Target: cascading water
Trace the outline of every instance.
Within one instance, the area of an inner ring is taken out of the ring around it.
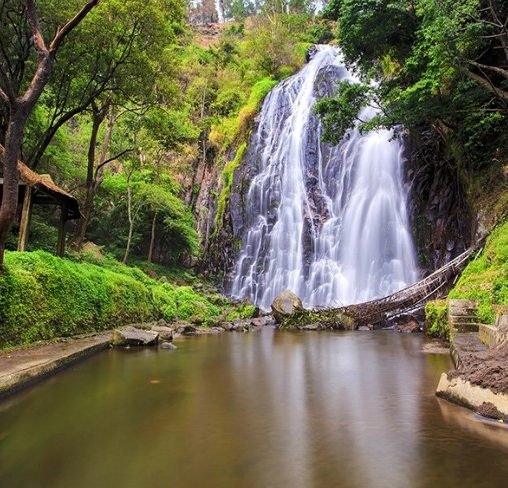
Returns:
[[[311,61],[298,73],[282,82],[270,92],[263,105],[257,129],[252,138],[247,157],[255,173],[246,197],[247,229],[235,270],[231,295],[238,298],[247,298],[264,310],[268,310],[275,297],[283,290],[290,289],[301,297],[306,307],[335,306],[360,302],[389,294],[418,280],[406,206],[407,193],[403,183],[403,146],[387,129],[362,134],[357,130],[351,130],[339,145],[333,146],[321,142],[321,126],[312,109],[317,97],[333,94],[334,83],[341,79],[355,80],[341,63],[338,51],[330,46],[319,46]],[[374,115],[374,111],[367,107],[360,116],[364,120]]]

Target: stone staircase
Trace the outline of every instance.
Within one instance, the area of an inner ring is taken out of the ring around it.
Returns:
[[[448,322],[452,336],[464,333],[478,333],[478,337],[481,342],[491,348],[496,346],[508,340],[508,306],[497,318],[495,324],[484,324],[480,322],[476,314],[478,307],[477,301],[469,300],[450,299],[448,302]]]
[[[499,316],[494,325],[481,323],[476,314],[478,307],[478,303],[472,300],[456,299],[450,299],[448,302],[448,325],[450,332],[450,353],[455,367],[459,369],[462,364],[461,355],[472,353],[476,353],[494,347],[508,339],[508,307],[505,313]]]
[[[508,307],[501,309],[494,325],[480,324],[476,316],[477,303],[469,300],[448,300],[448,316],[450,332],[450,352],[456,371],[451,375],[446,373],[442,374],[435,394],[440,397],[467,407],[480,414],[498,421],[508,423],[508,388],[505,381],[508,376],[508,356],[506,346],[508,342]]]
[[[474,332],[478,332],[482,324],[480,323],[476,313],[478,306],[477,302],[469,300],[450,299],[448,303],[448,323],[452,334]]]

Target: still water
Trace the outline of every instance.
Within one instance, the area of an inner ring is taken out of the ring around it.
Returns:
[[[508,487],[508,430],[480,422],[467,411],[440,400],[433,395],[440,373],[451,366],[447,355],[422,353],[423,337],[385,332],[292,333],[268,329],[250,334],[235,333],[182,339],[177,351],[137,350],[104,352],[0,404],[0,488],[29,488],[270,487]]]

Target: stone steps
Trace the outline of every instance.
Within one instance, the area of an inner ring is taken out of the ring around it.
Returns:
[[[448,321],[452,334],[472,332],[478,332],[481,325],[482,325],[476,315],[478,305],[477,302],[470,300],[463,300],[453,299],[448,301]]]
[[[475,315],[453,315],[449,314],[449,318],[452,322],[475,323],[478,321],[478,317]]]
[[[472,332],[478,332],[481,325],[484,325],[480,323],[467,322],[461,323],[463,322],[454,322],[452,328],[453,330],[461,333]]]

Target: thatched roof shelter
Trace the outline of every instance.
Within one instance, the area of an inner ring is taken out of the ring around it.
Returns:
[[[18,171],[20,176],[18,198],[18,205],[22,208],[20,218],[20,226],[18,242],[18,251],[25,251],[27,244],[33,204],[44,205],[52,205],[60,207],[60,222],[57,252],[58,256],[63,256],[65,248],[65,225],[68,220],[75,220],[81,218],[79,203],[77,199],[54,183],[50,175],[41,175],[32,170],[22,162],[18,161]],[[0,177],[0,202],[3,194],[3,179]],[[2,161],[4,156],[4,148],[0,143],[0,161]]]
[[[70,220],[79,219],[81,215],[79,208],[79,203],[77,199],[54,183],[50,175],[41,175],[30,169],[27,165],[18,160],[18,169],[20,177],[20,189],[19,200],[23,201],[25,191],[23,187],[27,185],[34,190],[33,204],[51,204],[61,206],[65,211],[65,220]],[[0,143],[0,161],[3,160],[4,148]],[[3,179],[0,177],[0,198],[2,194]]]

